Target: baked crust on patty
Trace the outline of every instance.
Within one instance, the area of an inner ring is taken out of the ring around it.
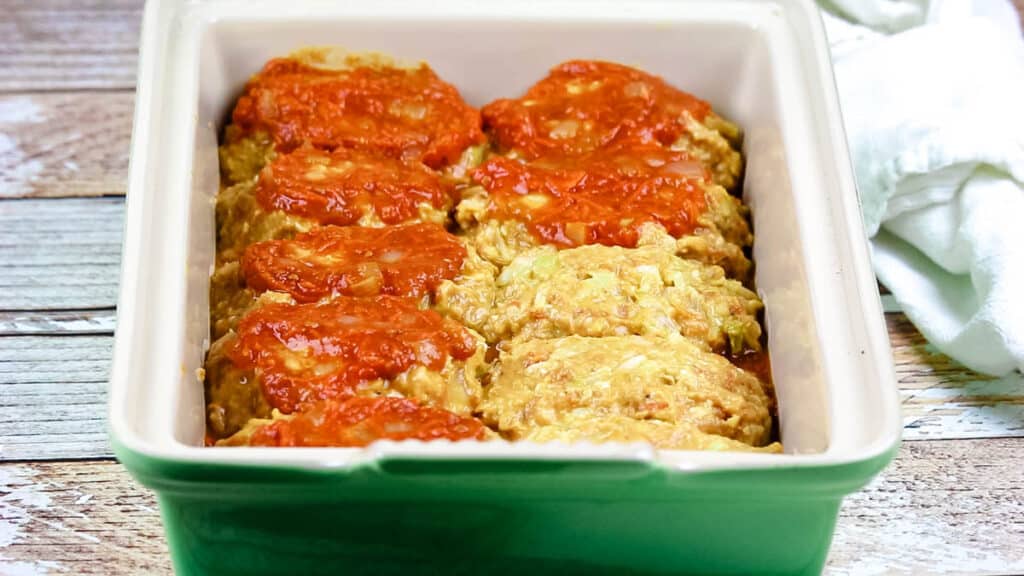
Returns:
[[[571,428],[576,421],[601,422],[589,428],[597,433],[595,440],[630,441],[644,436],[650,420],[677,428],[677,433],[663,435],[648,433],[652,440],[679,439],[669,445],[655,444],[659,448],[687,449],[700,447],[700,441],[686,445],[695,432],[718,436],[755,447],[765,446],[770,441],[772,421],[770,392],[754,375],[734,366],[727,360],[682,337],[661,338],[626,336],[595,338],[572,336],[566,338],[517,342],[503,352],[494,367],[481,409],[485,421],[511,440],[524,439],[535,433],[548,440],[557,436],[552,431]],[[574,433],[572,439],[588,439],[584,433]]]
[[[530,249],[516,257],[497,278],[493,304],[489,314],[462,318],[471,308],[463,307],[452,315],[481,332],[491,344],[513,339],[523,340],[556,338],[573,335],[596,337],[636,334],[658,336],[683,335],[714,351],[735,354],[760,350],[761,331],[757,316],[762,305],[757,295],[735,280],[726,278],[722,268],[682,259],[657,244],[633,248],[593,245],[559,251],[550,246]],[[445,290],[447,294],[470,292],[473,286],[453,284]],[[473,321],[480,316],[487,317],[483,323]]]

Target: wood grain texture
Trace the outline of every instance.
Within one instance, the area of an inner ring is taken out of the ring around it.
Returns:
[[[124,206],[123,198],[97,198],[93,199],[60,199],[0,201],[0,280],[0,310],[71,310],[111,308],[115,305],[120,263],[120,251]]]
[[[848,499],[841,513],[827,572],[832,575],[891,574],[961,574],[969,571],[1011,573],[1024,571],[1024,467],[1019,466],[1019,455],[1024,446],[1024,439],[926,441],[906,444],[893,465],[869,487]],[[106,461],[85,462],[19,463],[0,466],[0,575],[19,569],[27,574],[62,573],[89,575],[170,574],[170,567],[154,496],[131,480],[117,463]]]
[[[6,0],[3,4],[3,16],[0,20],[0,35],[4,40],[0,45],[0,91],[47,91],[77,89],[130,89],[134,87],[135,79],[142,0]]]
[[[18,337],[0,337],[0,460],[83,458],[111,455],[106,432],[106,392],[113,338],[107,336]]]
[[[118,463],[104,461],[0,466],[0,575],[74,574],[79,575],[156,575],[171,574],[169,558],[154,497],[132,481]]]
[[[902,314],[886,314],[902,404],[905,440],[937,438],[1012,437],[1024,436],[1024,377],[1018,371],[1002,378],[992,378],[972,372],[935,350]]]
[[[0,95],[0,197],[125,195],[134,95],[128,92],[74,92],[69,93]]]
[[[1024,468],[1021,464],[1024,439],[996,440],[923,441],[904,444],[896,461],[868,487],[845,501],[839,519],[827,573],[835,575],[928,574],[1024,574]]]

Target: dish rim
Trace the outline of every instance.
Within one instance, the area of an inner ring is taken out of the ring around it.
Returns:
[[[719,470],[835,467],[872,462],[880,470],[898,447],[901,428],[898,397],[887,334],[864,234],[825,36],[817,9],[810,0],[732,0],[713,2],[706,0],[640,0],[630,5],[636,11],[628,17],[678,17],[680,6],[725,19],[736,17],[735,10],[755,7],[764,11],[780,10],[799,17],[785,23],[807,37],[805,72],[820,80],[821,93],[807,95],[819,99],[826,113],[827,140],[832,144],[828,159],[833,161],[839,201],[827,206],[846,229],[846,234],[835,238],[846,241],[847,286],[853,289],[862,318],[862,341],[871,348],[859,352],[874,359],[871,372],[883,400],[878,406],[882,427],[871,442],[856,446],[829,446],[824,452],[813,454],[760,454],[659,450],[643,444],[535,444],[523,442],[378,442],[366,448],[228,448],[189,446],[182,444],[158,445],[136,432],[126,419],[136,348],[153,339],[156,328],[146,322],[152,311],[140,302],[142,262],[153,249],[143,225],[156,209],[152,183],[158,174],[159,142],[151,135],[151,122],[183,88],[161,90],[168,79],[161,75],[168,63],[172,42],[197,52],[199,37],[209,24],[231,18],[244,5],[249,19],[310,18],[312,13],[385,19],[413,14],[429,18],[535,18],[593,18],[597,21],[616,21],[615,3],[607,0],[588,3],[588,15],[572,11],[581,0],[534,1],[514,3],[443,0],[424,8],[411,0],[388,0],[371,5],[337,4],[321,0],[297,0],[283,5],[269,1],[211,0],[199,4],[185,0],[150,0],[145,9],[131,154],[114,358],[110,379],[108,419],[112,444],[121,459],[236,466],[280,467],[309,470],[339,470],[394,459],[485,461],[518,461],[629,462],[681,472],[702,472]],[[833,383],[826,373],[825,385],[831,392]],[[190,151],[180,151],[192,166]]]

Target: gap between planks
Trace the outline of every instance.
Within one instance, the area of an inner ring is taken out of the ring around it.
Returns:
[[[116,325],[116,310],[112,308],[95,310],[30,311],[0,311],[0,336],[33,336],[112,335]]]

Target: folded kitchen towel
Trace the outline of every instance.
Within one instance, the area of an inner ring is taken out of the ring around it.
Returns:
[[[961,0],[957,9],[907,0],[835,1],[831,4],[857,5],[860,15],[842,11],[843,19],[826,14],[845,126],[855,167],[867,234],[871,235],[875,272],[920,331],[935,347],[972,369],[996,375],[1024,369],[1024,45],[1011,8],[1005,1],[974,2],[996,17],[977,17],[963,12],[972,3]],[[927,18],[926,24],[891,35],[885,34]]]

